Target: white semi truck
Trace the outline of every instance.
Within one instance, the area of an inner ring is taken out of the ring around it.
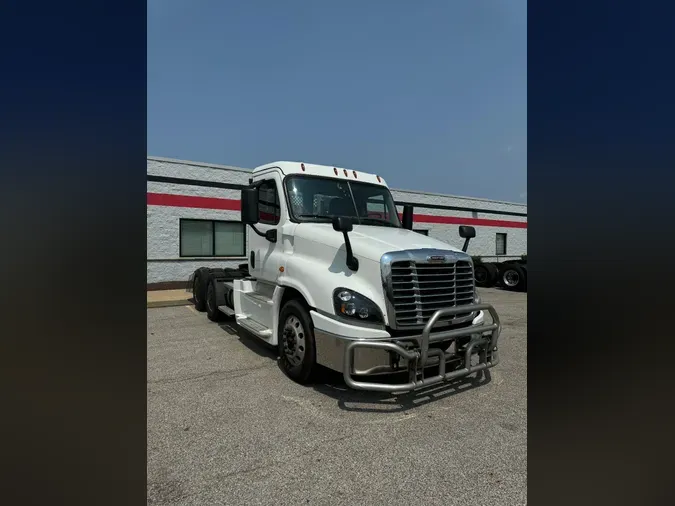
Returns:
[[[296,162],[273,162],[254,169],[248,187],[241,190],[241,221],[250,227],[247,249],[248,262],[237,269],[198,268],[189,278],[188,287],[198,310],[207,312],[209,319],[234,318],[235,323],[267,344],[277,347],[284,373],[299,383],[310,382],[319,364],[342,373],[347,385],[355,389],[390,392],[405,392],[480,371],[498,364],[497,343],[502,326],[492,305],[482,303],[475,290],[473,263],[465,248],[476,231],[471,227],[459,226],[459,235],[466,240],[462,250],[412,231],[412,207],[405,206],[401,220],[388,187],[381,176],[340,168]],[[380,379],[384,375],[399,375],[404,376],[401,382]],[[491,314],[491,321],[484,321],[486,313]]]

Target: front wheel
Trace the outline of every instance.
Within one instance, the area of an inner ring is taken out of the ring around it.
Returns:
[[[304,384],[309,381],[316,367],[316,359],[314,329],[309,312],[304,304],[297,300],[290,300],[283,307],[280,313],[278,335],[279,342],[278,347],[282,369],[290,378],[299,383]]]

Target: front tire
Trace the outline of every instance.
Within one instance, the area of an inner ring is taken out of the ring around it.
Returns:
[[[282,368],[289,377],[300,384],[305,384],[309,382],[316,368],[316,351],[313,325],[306,305],[297,300],[290,300],[283,307],[280,313],[278,333],[278,350]]]

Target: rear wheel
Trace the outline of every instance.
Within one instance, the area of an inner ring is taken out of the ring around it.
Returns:
[[[217,304],[215,285],[215,281],[212,280],[208,285],[207,293],[206,298],[206,307],[207,317],[212,321],[217,322],[222,319],[223,313],[218,309]]]
[[[292,379],[302,384],[309,382],[316,367],[316,356],[313,324],[306,306],[298,300],[290,300],[283,307],[280,313],[278,334],[279,338],[278,348],[282,369]]]
[[[501,282],[506,289],[512,291],[522,291],[526,290],[527,281],[525,272],[521,266],[517,264],[508,264],[503,267],[501,273]]]
[[[488,284],[485,286],[491,287],[495,285],[499,277],[499,270],[494,263],[485,263],[484,266],[488,272]]]
[[[477,286],[484,287],[488,286],[489,274],[487,268],[483,264],[479,264],[474,267],[474,273],[475,281]]]
[[[490,263],[480,263],[475,265],[474,270],[474,275],[477,286],[484,287],[492,287],[498,279],[499,275],[499,270],[494,264]]]
[[[195,305],[195,309],[201,312],[206,311],[206,301],[208,277],[208,270],[204,268],[200,268],[195,273],[193,284],[193,298]]]

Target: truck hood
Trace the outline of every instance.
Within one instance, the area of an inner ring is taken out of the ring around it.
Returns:
[[[461,252],[461,250],[448,244],[410,230],[400,228],[364,225],[354,225],[353,231],[348,233],[355,257],[367,258],[374,261],[379,262],[383,254],[394,251],[429,248]],[[306,241],[318,243],[339,250],[344,244],[344,238],[342,232],[336,232],[330,223],[300,223],[295,230],[295,236]]]

